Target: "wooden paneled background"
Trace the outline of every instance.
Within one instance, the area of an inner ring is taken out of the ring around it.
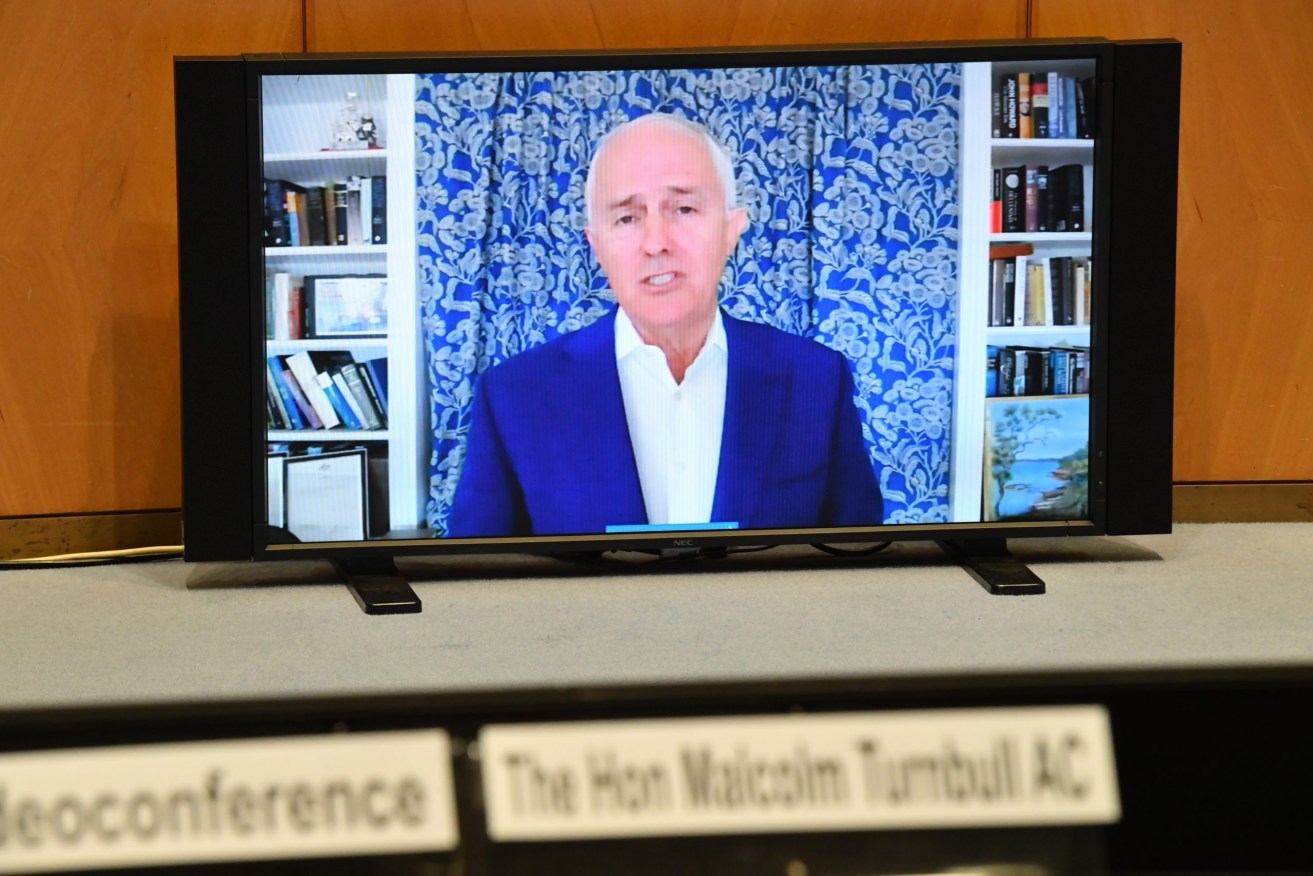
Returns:
[[[1313,121],[1307,97],[1313,76],[1313,3],[1308,0],[725,0],[663,0],[237,0],[0,0],[0,522],[30,535],[34,518],[85,519],[85,515],[170,511],[181,505],[172,56],[250,52],[613,48],[1085,36],[1179,38],[1185,43],[1181,151],[1175,478],[1184,482],[1313,481],[1313,295],[1305,256],[1313,256]],[[131,528],[99,526],[116,544],[133,543]],[[15,555],[0,524],[0,556]],[[151,537],[158,532],[160,515],[144,514]]]

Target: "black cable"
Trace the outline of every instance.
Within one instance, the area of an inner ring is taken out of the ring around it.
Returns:
[[[812,547],[824,553],[836,556],[868,556],[884,550],[891,546],[894,542],[886,541],[866,548],[854,549],[839,548],[828,544],[811,544]]]

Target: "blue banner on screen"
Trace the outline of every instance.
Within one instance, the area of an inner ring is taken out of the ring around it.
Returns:
[[[713,531],[736,530],[740,525],[736,522],[712,522],[708,523],[688,524],[645,524],[623,525],[608,525],[605,530],[607,534],[618,533],[650,533],[682,531]]]

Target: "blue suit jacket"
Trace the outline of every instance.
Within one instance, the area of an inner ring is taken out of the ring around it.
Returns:
[[[456,491],[448,527],[449,537],[604,533],[608,525],[647,524],[644,501],[629,436],[615,356],[613,312],[588,327],[522,353],[487,371],[477,385],[463,473]],[[879,525],[883,520],[883,501],[857,417],[850,365],[842,355],[814,341],[726,316],[724,322],[729,352],[725,415],[711,520],[755,529]]]

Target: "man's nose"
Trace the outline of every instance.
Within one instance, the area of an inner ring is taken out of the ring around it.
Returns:
[[[656,255],[666,251],[669,247],[668,228],[665,216],[659,211],[653,211],[647,218],[644,224],[642,244],[645,254]]]

